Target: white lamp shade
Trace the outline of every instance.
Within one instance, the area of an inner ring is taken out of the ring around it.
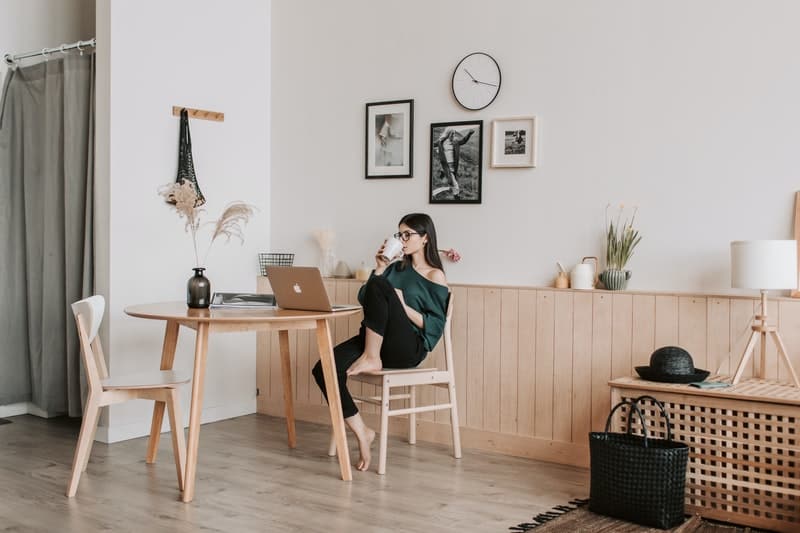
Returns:
[[[731,286],[735,288],[744,288],[765,290],[772,289],[798,289],[797,240],[755,240],[753,241],[737,241],[731,242]]]

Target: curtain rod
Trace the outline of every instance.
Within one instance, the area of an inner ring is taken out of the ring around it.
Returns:
[[[63,44],[58,47],[52,48],[43,48],[42,50],[29,52],[13,55],[7,53],[3,56],[7,65],[12,66],[17,63],[18,60],[41,55],[46,58],[51,54],[58,52],[65,53],[70,50],[77,49],[82,52],[84,47],[96,47],[96,39],[93,38],[85,41],[80,41],[70,44]]]

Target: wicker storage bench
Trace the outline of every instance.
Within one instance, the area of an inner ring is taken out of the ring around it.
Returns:
[[[734,386],[721,389],[700,389],[687,385],[650,382],[635,378],[619,378],[610,381],[612,406],[623,399],[649,394],[665,404],[672,420],[674,439],[688,444],[690,448],[686,485],[686,512],[699,514],[704,517],[783,532],[800,532],[800,426],[800,389],[789,385],[755,379],[745,380]],[[643,402],[648,411],[647,422],[654,435],[663,438],[665,431],[652,403]],[[622,431],[626,413],[620,413],[612,425],[612,431]],[[638,429],[639,421],[634,417],[633,424]]]

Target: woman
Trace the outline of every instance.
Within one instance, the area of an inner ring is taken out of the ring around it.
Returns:
[[[411,368],[419,365],[440,339],[444,328],[449,292],[438,251],[434,224],[428,214],[407,214],[400,220],[396,237],[403,241],[403,251],[389,261],[382,256],[383,246],[377,252],[375,269],[358,294],[358,300],[363,305],[364,318],[358,335],[336,346],[334,353],[341,400],[345,422],[358,439],[360,458],[356,468],[361,471],[367,470],[371,461],[370,447],[376,433],[365,424],[346,386],[347,376],[378,371],[384,368]],[[313,370],[315,380],[327,398],[321,365],[319,361]]]
[[[442,170],[451,183],[451,190],[454,197],[458,197],[460,193],[460,186],[458,182],[458,170],[460,159],[460,154],[461,146],[468,142],[475,130],[471,128],[464,136],[463,131],[458,131],[451,127],[447,127],[442,133],[437,141],[438,153]]]

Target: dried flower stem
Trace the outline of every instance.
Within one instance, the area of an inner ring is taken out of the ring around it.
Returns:
[[[216,222],[214,231],[206,253],[204,259],[204,263],[206,262],[212,246],[215,240],[223,235],[228,243],[232,237],[238,238],[243,245],[244,241],[244,236],[242,228],[240,224],[246,224],[254,213],[254,207],[241,201],[231,203],[227,206],[220,217]]]

